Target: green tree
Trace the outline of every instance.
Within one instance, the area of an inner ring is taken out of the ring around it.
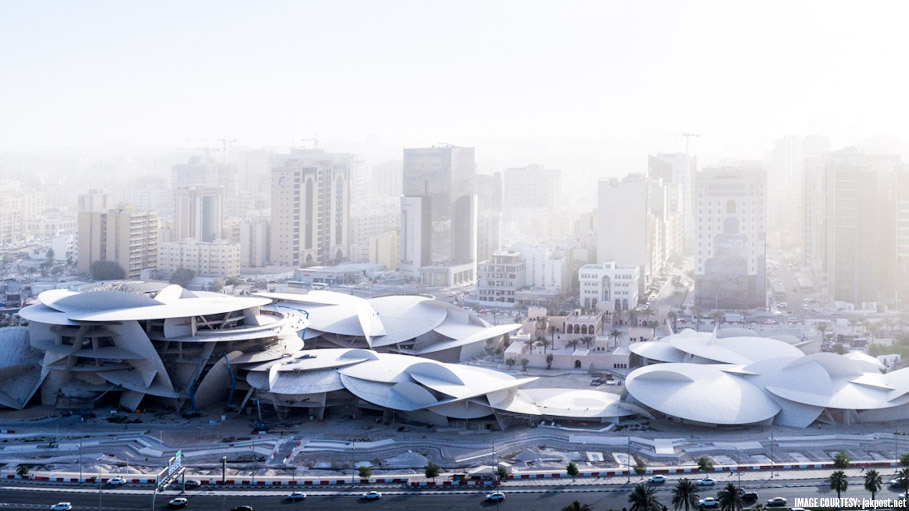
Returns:
[[[585,336],[580,339],[580,342],[584,344],[587,350],[588,349],[589,351],[591,345],[595,339],[595,337],[593,336]]]
[[[219,292],[223,289],[224,285],[224,282],[220,279],[216,279],[210,283],[208,289],[212,292]]]
[[[656,497],[654,488],[648,486],[643,484],[637,484],[627,498],[630,505],[630,511],[661,511],[663,506],[658,501]]]
[[[570,504],[563,507],[561,511],[592,511],[591,505],[587,504],[583,504],[576,500]]]
[[[708,472],[713,471],[713,465],[711,461],[708,457],[704,456],[698,459],[697,462],[698,468],[700,472]]]
[[[371,477],[372,473],[372,471],[370,467],[366,466],[361,466],[358,468],[359,476],[362,479],[367,479]]]
[[[838,354],[842,355],[846,353],[846,349],[842,343],[836,343],[834,346],[834,352]]]
[[[178,285],[185,288],[188,288],[195,276],[195,272],[193,270],[185,268],[181,266],[171,274],[170,283]]]
[[[882,477],[875,469],[871,469],[866,472],[864,480],[864,488],[871,493],[871,499],[875,500],[876,493],[880,491],[883,486]]]
[[[676,511],[689,511],[694,508],[698,508],[698,502],[699,498],[697,485],[689,479],[683,478],[678,481],[672,491],[673,495],[671,502]]]
[[[909,467],[904,467],[899,470],[896,478],[898,487],[909,491]]]
[[[574,462],[570,462],[566,468],[567,474],[571,476],[573,480],[574,480],[579,473],[579,470],[577,466]]]
[[[899,461],[900,465],[904,467],[909,467],[909,453],[905,453],[900,456]]]
[[[98,280],[120,280],[125,278],[125,274],[122,268],[114,261],[96,261],[90,264],[90,274],[93,279]]]
[[[551,369],[551,368],[554,358],[553,353],[552,355],[551,353],[546,355],[546,368],[547,370]]]
[[[433,480],[434,481],[436,477],[438,477],[441,471],[441,466],[437,465],[432,462],[429,462],[424,469],[425,476]]]
[[[529,363],[529,359],[525,358],[522,358],[520,362],[522,366],[523,371],[527,371],[527,370]]]
[[[850,460],[848,455],[844,452],[840,452],[833,456],[834,467],[838,469],[844,469],[848,468]]]
[[[830,475],[829,478],[830,489],[837,492],[837,498],[839,499],[842,492],[846,491],[848,487],[848,482],[847,478],[845,474],[842,470],[837,470]]]
[[[16,471],[16,475],[22,477],[22,478],[26,477],[29,473],[29,468],[27,465],[21,464],[17,467]]]
[[[538,336],[534,341],[531,346],[538,348],[542,347],[545,353],[546,345],[546,341],[544,336]]]
[[[721,511],[742,511],[744,506],[740,490],[734,483],[730,482],[718,493],[718,500],[720,505]]]
[[[633,468],[634,472],[638,475],[642,475],[646,473],[647,467],[646,463],[642,460],[638,458],[637,462]]]
[[[506,479],[508,475],[507,471],[505,467],[501,465],[498,465],[496,470],[496,474],[499,479]]]
[[[231,276],[225,279],[225,285],[232,286],[236,286],[240,285],[244,283],[244,281],[237,276]]]
[[[608,334],[609,337],[613,338],[613,340],[615,344],[616,347],[617,345],[618,339],[624,335],[620,330],[613,328]]]

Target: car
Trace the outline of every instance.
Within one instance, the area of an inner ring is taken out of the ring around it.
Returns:
[[[489,502],[499,502],[504,501],[505,497],[504,493],[498,492],[494,492],[496,493],[491,493],[486,495],[485,500]]]
[[[125,478],[118,476],[113,478],[108,481],[108,484],[114,486],[120,486],[126,484],[127,482]]]
[[[72,510],[72,505],[68,502],[60,502],[49,507],[49,511],[68,511]]]
[[[767,507],[779,507],[786,506],[788,502],[786,498],[780,497],[774,497],[776,498],[769,499],[766,504]]]
[[[244,505],[243,505],[232,508],[231,511],[254,511],[252,506]]]
[[[719,501],[712,497],[707,497],[698,501],[698,506],[705,508],[715,508],[719,507]]]
[[[294,501],[298,500],[302,500],[306,498],[306,494],[302,492],[294,492],[290,494],[286,497],[290,500]]]
[[[743,500],[743,501],[750,502],[755,502],[757,501],[759,497],[757,492],[749,491],[751,492],[743,492],[741,496]]]
[[[173,499],[168,502],[168,508],[181,508],[186,506],[188,502],[188,499],[182,497],[178,497]]]
[[[661,475],[653,475],[648,479],[648,483],[657,484],[661,484],[665,483],[667,479],[665,476]]]
[[[188,488],[197,488],[202,485],[199,481],[195,480],[186,480],[185,483],[185,487]]]
[[[889,486],[896,488],[905,488],[906,486],[906,481],[903,480],[899,478],[895,478],[888,481]]]
[[[383,496],[380,492],[376,491],[370,491],[363,494],[361,498],[368,500],[375,500],[379,499]]]
[[[708,477],[704,477],[706,478],[699,479],[696,483],[697,486],[714,486],[717,482],[713,479]]]

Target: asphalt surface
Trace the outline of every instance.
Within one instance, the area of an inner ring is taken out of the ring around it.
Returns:
[[[238,505],[251,505],[255,511],[334,510],[411,510],[442,511],[496,509],[496,504],[483,501],[485,493],[473,490],[411,491],[398,488],[388,488],[379,501],[367,501],[362,499],[359,492],[342,492],[327,490],[308,491],[305,501],[292,502],[285,498],[289,490],[229,490],[219,493],[203,490],[188,491],[185,495],[189,500],[188,510],[228,511]],[[1,486],[0,491],[0,511],[46,510],[56,502],[67,501],[73,503],[73,510],[130,511],[151,510],[151,491],[136,489],[108,490],[99,493],[85,489],[75,490],[57,487],[37,488],[33,487]],[[595,511],[618,510],[628,506],[627,497],[631,487],[586,487],[553,485],[546,488],[501,488],[507,499],[497,507],[503,510],[538,511],[558,510],[575,500],[591,505]],[[758,491],[760,504],[773,497],[788,498],[788,507],[796,506],[795,498],[828,498],[836,496],[822,479],[809,481],[786,481],[784,487],[775,481],[766,481],[753,485],[744,485],[748,491]],[[861,478],[849,479],[849,488],[842,497],[870,498],[870,494],[863,489]],[[658,500],[671,509],[671,491],[673,484],[656,486]],[[155,510],[167,510],[167,501],[176,496],[176,491],[157,496]],[[886,486],[878,495],[876,499],[895,499],[902,495]],[[721,485],[715,487],[701,489],[700,497],[715,496]]]

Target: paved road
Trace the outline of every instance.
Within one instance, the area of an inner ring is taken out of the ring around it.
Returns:
[[[272,490],[235,490],[220,494],[204,491],[188,492],[190,510],[225,511],[242,504],[252,505],[256,511],[357,510],[393,510],[446,511],[495,509],[497,505],[483,502],[483,492],[456,490],[451,491],[417,492],[388,490],[380,501],[363,501],[358,494],[317,490],[309,492],[306,501],[294,504],[284,498],[285,493]],[[508,498],[498,507],[503,510],[538,511],[557,510],[575,500],[590,504],[595,511],[618,510],[628,506],[627,499],[629,488],[577,487],[561,487],[557,485],[546,489],[537,488],[503,489]],[[45,510],[54,502],[67,501],[72,503],[75,511],[99,510],[98,493],[56,489],[24,489],[13,486],[0,487],[0,511]],[[775,482],[765,482],[763,487],[745,487],[759,493],[761,503],[772,497],[783,497],[789,499],[789,506],[795,505],[795,498],[812,497],[826,498],[835,497],[823,480],[797,482],[789,481],[790,486],[781,487]],[[135,490],[104,491],[101,496],[100,511],[132,511],[151,510],[151,496],[147,491]],[[863,488],[860,478],[850,478],[850,488],[842,497],[871,498]],[[656,488],[658,500],[671,508],[671,484]],[[158,497],[155,511],[167,509],[166,502],[177,493],[168,491],[168,495]],[[897,498],[899,493],[886,488],[878,495],[878,499]],[[701,490],[701,497],[715,496],[717,488]]]

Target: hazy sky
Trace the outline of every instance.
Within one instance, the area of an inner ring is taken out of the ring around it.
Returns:
[[[834,146],[882,133],[909,141],[908,9],[905,2],[705,2],[687,1],[655,2],[325,1],[321,2],[13,1],[0,1],[0,152],[62,147],[92,148],[115,142],[137,147],[162,144],[193,145],[192,139],[233,138],[246,145],[283,145],[318,133],[324,144],[367,140],[380,155],[400,156],[400,148],[444,142],[477,146],[477,156],[506,166],[571,159],[585,165],[644,166],[642,152],[684,148],[679,132],[696,132],[701,160],[728,157],[759,158],[772,139],[788,134],[822,133],[833,137]]]

